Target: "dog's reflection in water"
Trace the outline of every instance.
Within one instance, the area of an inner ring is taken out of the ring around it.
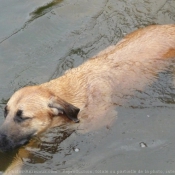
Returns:
[[[75,132],[74,128],[71,128],[65,125],[66,126],[52,128],[47,131],[39,136],[34,137],[30,140],[28,144],[10,152],[6,153],[1,153],[2,155],[4,154],[5,156],[9,155],[9,157],[8,162],[12,162],[11,163],[9,167],[8,166],[4,174],[7,175],[18,174],[22,174],[26,171],[30,171],[31,169],[30,164],[44,163],[48,160],[52,159],[54,154],[61,152],[61,150],[59,146],[60,143],[66,139],[74,132]]]

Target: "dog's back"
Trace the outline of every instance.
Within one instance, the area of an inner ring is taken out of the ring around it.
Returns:
[[[173,25],[154,25],[139,29],[127,35],[118,44],[114,46],[112,46],[99,53],[95,58],[99,58],[99,56],[103,58],[107,57],[108,55],[108,59],[115,59],[117,62],[123,60],[128,60],[137,61],[141,59],[150,59],[154,58],[156,59],[161,58],[165,58],[174,57],[175,55],[175,25],[171,24]]]
[[[175,57],[175,25],[155,25],[147,27],[135,31],[128,35],[117,44],[115,46],[111,46],[106,49],[87,61],[83,64],[76,68],[74,68],[68,71],[61,77],[45,84],[48,88],[61,95],[60,97],[77,106],[81,109],[86,103],[90,104],[95,102],[98,104],[103,101],[114,99],[113,103],[117,103],[117,104],[123,100],[123,96],[131,95],[136,90],[143,90],[144,86],[149,84],[155,79],[155,75],[162,70],[167,67],[168,61],[171,58]],[[115,96],[115,98],[111,98],[111,96]]]
[[[87,81],[86,84],[92,87],[94,83],[94,88],[88,94],[93,94],[95,88],[100,96],[100,92],[110,94],[110,92],[119,96],[128,95],[132,94],[134,90],[142,90],[146,84],[151,83],[157,73],[167,67],[168,61],[171,58],[175,57],[175,25],[154,25],[148,27],[137,30],[128,35],[115,46],[111,46],[98,54],[98,55],[92,58],[77,68],[75,68],[67,72],[67,77],[74,75],[81,77],[83,77],[83,82],[86,78]],[[78,81],[81,81],[80,78],[78,78]],[[104,84],[105,87],[101,86]]]
[[[101,118],[101,121],[107,122],[112,111],[110,107],[114,104],[122,105],[125,101],[125,96],[128,100],[128,96],[133,95],[136,90],[142,91],[147,86],[151,84],[157,78],[157,74],[161,71],[165,70],[171,62],[171,58],[175,58],[175,25],[153,25],[136,31],[128,35],[115,46],[111,46],[103,51],[80,66],[71,70],[66,73],[66,80],[73,77],[78,77],[77,79],[78,83],[76,83],[76,78],[72,87],[76,84],[76,95],[79,88],[81,90],[77,93],[82,93],[86,94],[87,101],[86,102],[86,106],[80,114],[80,117],[85,115],[93,118],[94,127],[98,128],[97,124],[99,120],[98,117]],[[83,85],[77,87],[78,84]],[[74,87],[70,90],[73,91]]]

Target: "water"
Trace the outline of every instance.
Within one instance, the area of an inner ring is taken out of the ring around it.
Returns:
[[[138,28],[152,24],[166,24],[175,22],[175,2],[172,0],[161,0],[157,1],[145,0],[121,0],[117,1],[111,0],[98,0],[94,1],[90,0],[57,0],[53,1],[43,0],[42,2],[38,0],[23,1],[11,0],[1,1],[0,38],[0,96],[1,102],[0,107],[3,109],[6,102],[14,92],[21,87],[32,84],[36,84],[44,82],[62,75],[65,70],[79,65],[83,62],[108,46],[116,43],[126,34]],[[174,87],[175,73],[175,69],[172,62],[170,69],[160,74],[158,80],[151,86],[146,88],[143,93],[137,92],[124,107],[117,107],[118,114],[117,119],[112,126],[105,127],[96,131],[85,134],[81,134],[64,128],[55,128],[47,132],[40,138],[35,138],[27,145],[13,152],[0,154],[0,172],[3,172],[10,164],[17,153],[24,163],[22,170],[23,174],[30,174],[30,171],[36,171],[40,174],[45,171],[45,174],[57,173],[62,174],[88,174],[92,173],[119,174],[127,174],[132,170],[137,173],[155,172],[166,173],[175,171],[174,126],[175,121],[174,112],[175,91]],[[3,110],[0,111],[1,116],[0,123],[3,123]],[[147,147],[141,147],[139,143],[144,143]]]

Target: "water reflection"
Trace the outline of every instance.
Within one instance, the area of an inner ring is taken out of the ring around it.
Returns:
[[[60,143],[70,136],[74,131],[74,130],[69,127],[65,126],[61,126],[63,127],[56,127],[49,130],[42,135],[34,138],[30,140],[30,141],[27,145],[20,148],[7,153],[4,153],[0,152],[0,157],[5,159],[5,161],[4,162],[0,164],[0,171],[5,171],[7,168],[7,173],[11,174],[14,171],[19,171],[26,168],[28,165],[33,164],[43,163],[47,161],[52,159],[54,154],[59,153],[63,150],[59,147]]]
[[[49,12],[54,8],[56,8],[59,3],[63,2],[63,0],[55,0],[51,2],[46,4],[46,5],[43,6],[38,8],[34,11],[31,13],[30,14],[31,18],[29,19],[27,23],[29,23],[42,16]]]
[[[14,35],[15,35],[23,30],[32,22],[36,19],[44,15],[49,12],[54,8],[56,8],[58,4],[62,2],[64,0],[55,0],[51,2],[46,4],[46,5],[40,7],[35,10],[29,14],[30,18],[30,19],[25,22],[23,26],[18,29],[17,29],[10,35],[6,37],[0,41],[0,44],[7,40]],[[54,14],[53,12],[52,14]]]

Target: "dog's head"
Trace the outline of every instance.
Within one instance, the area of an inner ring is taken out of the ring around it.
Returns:
[[[48,128],[51,127],[56,117],[57,126],[61,125],[69,121],[79,122],[77,116],[79,112],[79,109],[71,104],[63,100],[56,96],[46,89],[38,86],[29,86],[31,87],[26,87],[19,90],[11,97],[6,106],[4,110],[5,121],[0,128],[0,151],[7,151],[19,146],[23,145],[30,140],[31,137],[40,133],[44,131]]]

